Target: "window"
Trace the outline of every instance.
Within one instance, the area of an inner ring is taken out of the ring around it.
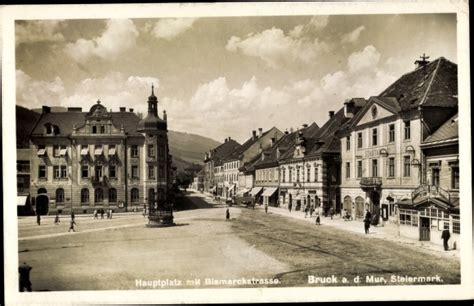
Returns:
[[[411,138],[410,121],[404,121],[404,139],[407,140]]]
[[[293,169],[289,168],[289,182],[292,182],[292,170]]]
[[[286,169],[284,168],[282,168],[282,182],[285,182],[286,178]]]
[[[62,178],[67,178],[67,166],[63,165],[60,167],[61,177]]]
[[[88,203],[89,201],[89,190],[87,188],[83,188],[82,190],[81,188],[81,203]]]
[[[94,155],[99,156],[97,155],[102,155],[103,153],[103,149],[102,145],[97,145],[95,146]]]
[[[92,126],[92,134],[97,134],[97,126]]]
[[[153,165],[149,165],[148,168],[148,179],[153,179],[151,180],[155,179],[155,169]]]
[[[350,136],[347,136],[346,139],[346,150],[349,151],[350,149]]]
[[[350,178],[350,162],[346,162],[346,177],[347,179]]]
[[[88,145],[81,145],[81,155],[87,155],[88,153]]]
[[[301,168],[297,167],[296,176],[296,182],[299,182],[300,180],[300,169]]]
[[[111,165],[109,167],[109,177],[112,178],[116,178],[116,167],[117,166]]]
[[[451,170],[451,188],[454,189],[459,189],[459,167],[452,167]]]
[[[310,176],[311,170],[308,166],[307,170],[307,174],[306,181],[309,182],[310,182]]]
[[[357,162],[357,177],[360,178],[362,177],[362,162],[363,161],[359,160]]]
[[[81,177],[84,178],[90,177],[89,176],[89,167],[90,166],[85,165],[81,166]]]
[[[388,167],[389,165],[388,170],[389,170],[388,172],[388,176],[390,177],[394,177],[395,175],[395,159],[394,157],[390,157],[388,161]]]
[[[64,203],[64,189],[62,188],[58,188],[56,191],[56,203]]]
[[[440,178],[440,172],[439,168],[432,168],[432,185],[435,186],[439,186]]]
[[[102,166],[95,166],[94,171],[95,169],[95,178],[98,179],[102,177],[103,175]]]
[[[131,174],[132,178],[136,179],[139,178],[139,170],[138,166],[134,165],[131,168]]]
[[[139,202],[139,190],[137,188],[133,188],[132,190],[131,188],[131,201],[132,203],[136,203]]]
[[[138,145],[132,145],[131,148],[131,156],[134,157],[138,157]]]
[[[104,196],[103,189],[101,188],[97,188],[96,190],[95,188],[94,197],[94,201],[95,203],[99,203],[103,202]]]
[[[362,148],[363,144],[362,136],[362,132],[358,132],[360,133],[357,133],[357,146],[358,148]]]
[[[378,177],[378,161],[377,159],[373,159],[372,162],[372,177]]]
[[[372,129],[372,144],[373,146],[377,146],[378,139],[377,139],[378,137],[377,132],[377,128],[373,128],[375,129]]]
[[[159,168],[159,176],[160,178],[164,178],[164,168],[165,167],[161,166]]]
[[[53,156],[55,157],[59,157],[60,155],[60,146],[54,146],[53,149]]]
[[[395,140],[395,126],[394,124],[390,124],[389,127],[389,143],[393,143]]]
[[[105,126],[101,125],[103,126],[100,126],[100,132],[101,134],[105,134]]]
[[[410,172],[411,168],[410,161],[410,157],[408,156],[404,156],[404,169],[403,176],[406,177],[410,177]]]
[[[116,153],[116,146],[114,145],[109,145],[108,153],[109,157],[111,155],[115,155]]]
[[[42,156],[46,155],[46,149],[45,145],[38,145],[38,149],[37,154],[38,156]]]
[[[109,188],[109,196],[108,198],[110,203],[114,203],[117,202],[117,192],[115,188],[111,188],[110,190]]]
[[[153,144],[147,146],[147,151],[148,157],[155,157],[155,149]]]
[[[315,165],[314,168],[314,182],[317,182],[318,180],[319,173],[317,172],[319,172],[318,169],[319,169],[318,166]]]
[[[53,166],[53,178],[55,179],[59,179],[61,174],[60,171],[60,167],[58,166]]]
[[[163,146],[161,145],[159,145],[158,148],[158,156],[163,157],[164,157],[165,153],[164,151],[165,151]]]

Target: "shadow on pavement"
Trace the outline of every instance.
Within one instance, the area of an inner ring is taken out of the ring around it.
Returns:
[[[216,206],[217,205],[212,205],[206,202],[202,197],[192,196],[188,195],[191,193],[188,193],[187,195],[180,200],[180,202],[175,204],[175,208],[177,211],[188,210],[198,209],[215,208]]]

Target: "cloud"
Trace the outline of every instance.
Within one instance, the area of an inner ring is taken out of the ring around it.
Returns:
[[[341,41],[343,43],[353,43],[357,42],[360,36],[361,32],[365,30],[365,26],[360,26],[351,32],[347,33],[346,33],[342,36]]]
[[[316,38],[312,39],[305,37],[295,37],[296,33],[286,36],[282,30],[274,27],[262,32],[248,35],[245,39],[233,36],[229,39],[226,48],[228,51],[235,52],[241,51],[244,55],[261,58],[269,67],[277,68],[286,64],[290,64],[296,61],[307,63],[311,63],[317,60],[319,56],[329,50],[329,46],[325,43]]]
[[[56,104],[64,97],[65,88],[62,79],[58,77],[51,81],[35,80],[21,70],[16,70],[16,99],[18,104],[26,106],[30,108],[37,108],[43,105]]]
[[[107,21],[105,30],[101,36],[94,38],[90,40],[82,39],[77,40],[75,43],[68,43],[65,48],[65,52],[72,58],[77,61],[83,63],[94,57],[98,57],[107,60],[115,60],[121,56],[121,55],[135,46],[139,33],[134,24],[130,19],[111,19]]]
[[[365,71],[369,70],[377,65],[380,59],[380,54],[374,46],[368,45],[361,51],[352,53],[348,59],[348,65],[349,71],[353,73]]]
[[[328,25],[329,21],[329,16],[325,15],[327,16],[313,16],[307,26],[315,29],[316,30],[321,30],[325,28]]]
[[[64,41],[64,37],[60,31],[63,26],[64,26],[64,22],[60,20],[36,20],[34,21],[23,21],[15,23],[15,42],[17,46],[22,43],[28,43],[43,42],[48,41],[53,42]]]
[[[170,40],[183,33],[192,27],[195,22],[198,18],[169,18],[165,19],[162,19],[157,22],[153,28],[152,32],[155,37],[165,39]]]

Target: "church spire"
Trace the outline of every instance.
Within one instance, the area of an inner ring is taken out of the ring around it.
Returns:
[[[158,100],[154,93],[154,86],[152,83],[151,90],[151,94],[148,99],[148,114],[153,115],[156,117],[158,117],[158,109],[157,104],[158,106]]]

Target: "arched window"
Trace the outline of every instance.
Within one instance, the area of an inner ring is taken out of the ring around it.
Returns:
[[[38,196],[40,194],[47,194],[47,190],[44,188],[39,188],[37,192]]]
[[[117,202],[117,192],[115,188],[110,188],[109,191],[109,201],[110,203],[114,203]]]
[[[94,194],[94,199],[95,203],[98,203],[103,202],[104,195],[103,190],[102,188],[96,188]]]
[[[362,218],[364,217],[364,213],[365,199],[361,197],[359,196],[355,198],[355,202],[356,216],[358,218]]]
[[[131,191],[131,201],[132,203],[136,203],[139,202],[139,190],[136,188],[132,188]]]
[[[62,188],[58,188],[56,191],[56,203],[64,203],[64,189]]]
[[[87,188],[83,188],[82,190],[81,188],[81,203],[88,203],[89,201],[89,190]]]
[[[347,210],[348,213],[351,213],[352,211],[352,198],[350,196],[346,196],[345,198],[344,196],[344,201],[343,208]]]

